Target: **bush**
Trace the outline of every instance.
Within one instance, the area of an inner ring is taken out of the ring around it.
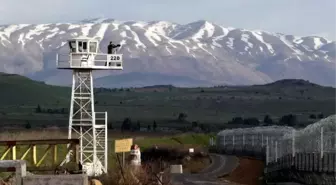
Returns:
[[[244,119],[241,117],[236,117],[232,118],[232,120],[227,123],[231,124],[244,124]]]
[[[125,118],[121,126],[121,131],[130,130],[131,130],[132,126],[132,123],[130,118]]]
[[[273,123],[273,121],[269,115],[266,115],[264,118],[263,122],[268,125],[272,125]]]
[[[256,118],[254,117],[250,117],[252,118],[248,118],[244,119],[244,124],[249,125],[255,126],[259,125],[260,121]]]
[[[316,119],[317,118],[315,114],[312,114],[308,117],[311,119]]]
[[[28,122],[30,121],[27,121],[25,127],[27,129],[31,129],[32,127],[30,123]]]
[[[185,113],[179,113],[178,117],[178,121],[184,122],[186,119],[187,118],[187,114]]]
[[[281,118],[279,122],[281,123],[279,124],[290,126],[295,126],[297,124],[297,120],[296,115],[288,114],[290,115],[285,115],[282,117]]]
[[[137,185],[141,184],[152,185],[157,184],[158,180],[158,175],[159,171],[154,171],[153,167],[152,165],[148,165],[145,167],[140,167],[135,169],[130,167],[131,166],[126,165],[126,167],[121,172],[120,168],[113,169],[106,174],[101,176],[97,178],[102,184],[111,185]],[[170,177],[169,177],[168,173],[163,173],[162,184],[163,185],[168,185]]]

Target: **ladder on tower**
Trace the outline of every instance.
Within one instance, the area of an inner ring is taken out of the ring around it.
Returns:
[[[107,161],[108,161],[107,157],[109,157],[104,153],[108,153],[108,142],[107,137],[108,139],[107,130],[108,130],[107,125],[107,112],[95,112],[96,118],[95,126],[96,134],[96,153],[97,159],[103,166],[103,170],[106,174],[108,168],[108,164]]]

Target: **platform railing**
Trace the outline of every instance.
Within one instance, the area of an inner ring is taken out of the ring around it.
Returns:
[[[56,64],[57,68],[62,69],[93,69],[100,70],[98,69],[107,70],[122,70],[123,68],[123,55],[121,54],[100,54],[102,53],[94,54],[83,54],[72,53],[68,54],[57,54],[56,57]]]

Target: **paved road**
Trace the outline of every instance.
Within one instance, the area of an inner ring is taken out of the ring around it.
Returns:
[[[233,156],[227,156],[216,154],[210,154],[211,162],[211,163],[208,167],[197,174],[174,174],[172,177],[172,184],[175,185],[225,185],[225,184],[229,185],[229,184],[222,182],[218,182],[217,178],[230,172],[238,166],[239,162],[238,158]]]

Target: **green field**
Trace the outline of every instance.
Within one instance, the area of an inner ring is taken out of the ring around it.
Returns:
[[[115,128],[119,128],[122,121],[128,117],[134,122],[139,121],[142,126],[146,126],[156,121],[158,126],[177,127],[189,126],[191,122],[210,125],[218,124],[223,125],[234,117],[238,116],[246,118],[251,117],[255,117],[262,120],[265,115],[270,115],[272,119],[277,120],[282,116],[288,114],[295,114],[300,122],[309,123],[317,121],[308,117],[312,114],[318,114],[322,113],[325,116],[335,114],[335,88],[321,86],[300,80],[282,80],[271,84],[256,86],[228,86],[209,88],[178,88],[170,86],[159,86],[143,88],[108,89],[96,89],[95,94],[96,112],[107,111],[110,124]],[[46,85],[42,82],[37,82],[21,76],[15,75],[11,75],[0,73],[0,84],[1,88],[0,95],[2,98],[0,102],[0,119],[3,126],[11,126],[19,124],[30,124],[34,126],[67,125],[68,116],[66,112],[69,106],[70,96],[70,88]],[[187,114],[186,121],[180,123],[177,119],[180,113]],[[36,109],[39,105],[46,112],[50,109],[48,113],[36,113]]]

